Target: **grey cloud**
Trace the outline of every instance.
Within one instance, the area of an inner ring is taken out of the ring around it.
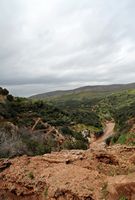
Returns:
[[[124,83],[134,81],[135,77],[135,28],[134,21],[135,15],[134,10],[135,4],[134,0],[125,0],[121,1],[111,0],[94,1],[90,0],[55,0],[49,1],[39,0],[1,0],[0,3],[0,85],[8,88],[16,95],[30,95],[34,93],[43,92],[55,89],[68,89],[85,85],[92,84]]]

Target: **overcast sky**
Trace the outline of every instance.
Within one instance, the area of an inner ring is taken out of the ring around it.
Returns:
[[[45,92],[60,89],[70,89],[82,86],[100,84],[122,83],[135,82],[135,0],[53,0],[0,0],[0,86],[8,88],[12,94],[22,96],[29,96],[33,94]]]

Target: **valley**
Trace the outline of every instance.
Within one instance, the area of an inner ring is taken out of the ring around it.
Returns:
[[[75,92],[60,95],[56,97],[56,92],[54,96],[46,97],[42,99],[14,97],[5,89],[0,88],[0,169],[0,200],[94,200],[135,200],[135,89],[131,83],[132,87],[126,86],[118,86],[114,87],[108,91],[108,87],[104,87],[92,90],[87,87],[82,92],[82,89],[75,90]]]

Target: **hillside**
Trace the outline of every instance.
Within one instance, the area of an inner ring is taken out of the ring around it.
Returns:
[[[117,137],[115,138],[115,142],[119,137],[120,135],[129,134],[130,132],[131,136],[128,137],[133,137],[134,137],[134,129],[135,119],[134,121],[135,115],[135,89],[127,89],[129,90],[124,90],[115,92],[108,94],[100,96],[98,95],[100,94],[91,97],[88,95],[84,98],[77,98],[78,94],[74,95],[74,99],[72,98],[65,98],[61,97],[52,99],[50,102],[54,105],[68,112],[73,113],[79,113],[77,112],[83,113],[87,113],[88,111],[92,111],[96,113],[102,123],[104,123],[107,119],[107,121],[114,120],[116,125],[115,128],[116,133]],[[133,136],[132,136],[132,132],[133,132]]]
[[[0,191],[0,200],[85,200],[135,200],[135,105],[135,88],[129,89],[124,88],[116,91],[92,92],[80,92],[75,94],[67,95],[45,101],[9,96],[9,92],[5,89],[1,89],[2,93],[2,99],[0,102]]]
[[[63,149],[85,149],[89,148],[90,142],[92,136],[103,134],[107,121],[114,121],[115,125],[115,135],[111,137],[108,137],[106,143],[111,144],[117,143],[133,145],[135,144],[134,137],[135,139],[135,89],[122,90],[115,92],[110,92],[105,95],[105,91],[102,96],[97,93],[91,97],[88,95],[84,98],[79,98],[80,92],[73,96],[76,98],[66,98],[60,97],[45,101],[22,98],[13,98],[6,89],[4,95],[5,100],[0,102],[0,134],[1,138],[0,149],[0,157],[11,157],[24,154],[31,155],[38,155],[54,151],[59,151]]]
[[[13,98],[10,102],[7,98],[5,101],[0,103],[0,157],[12,157],[25,154],[30,155],[38,155],[46,153],[53,151],[59,151],[62,149],[87,149],[89,146],[88,139],[82,135],[82,131],[88,126],[92,127],[92,131],[97,131],[103,128],[100,120],[96,113],[92,111],[72,113],[63,109],[57,107],[48,103],[41,101],[36,101],[34,102],[28,99],[24,98]],[[81,124],[85,127],[81,130],[76,130],[74,126],[78,126],[76,125]],[[87,135],[90,136],[90,131],[87,131]]]
[[[66,90],[54,91],[46,93],[34,95],[29,98],[34,99],[40,99],[51,98],[55,98],[64,96],[68,95],[71,100],[72,96],[81,94],[82,92],[82,95],[87,97],[88,96],[93,96],[95,94],[96,96],[101,95],[106,95],[106,94],[118,91],[130,89],[134,89],[135,87],[135,83],[132,83],[128,84],[122,84],[106,85],[89,86],[86,86],[71,90]],[[64,97],[67,98],[69,97]]]

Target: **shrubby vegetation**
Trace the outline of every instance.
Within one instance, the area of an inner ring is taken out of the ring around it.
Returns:
[[[116,109],[114,113],[113,111],[113,117],[117,124],[117,130],[119,130],[121,132],[128,132],[132,125],[132,123],[130,124],[129,120],[133,120],[131,119],[135,118],[135,102],[134,102],[129,105],[123,107],[119,109]]]
[[[14,98],[11,102],[8,98],[5,103],[0,103],[0,115],[1,119],[0,126],[0,137],[1,135],[0,144],[0,157],[14,157],[14,156],[27,154],[32,156],[37,155],[41,155],[45,153],[48,153],[52,151],[57,151],[64,148],[73,149],[86,149],[88,146],[88,141],[84,138],[80,132],[73,131],[70,127],[72,123],[77,123],[77,121],[81,120],[81,113],[79,119],[76,118],[76,115],[72,116],[71,113],[66,110],[58,108],[54,105],[47,103],[43,101],[34,101],[23,98]],[[46,138],[45,133],[42,129],[44,129],[43,124],[38,124],[35,128],[34,132],[31,132],[31,129],[35,122],[37,118],[41,118],[43,122],[55,127],[66,137],[65,142],[60,145],[56,139],[55,136],[51,135]]]
[[[9,95],[9,91],[5,88],[4,89],[0,87],[0,95],[5,96],[6,96],[8,101],[13,101],[13,97],[10,93]]]
[[[15,130],[11,129],[8,130],[7,131],[6,124],[4,128],[0,128],[0,157],[12,157],[17,156],[24,155],[24,154],[33,156],[36,155],[40,155],[51,152],[51,148],[52,148],[51,144],[49,140],[47,142],[44,138],[44,134],[42,134],[38,132],[36,132],[36,134],[31,133],[26,129]]]
[[[114,120],[116,124],[115,128],[115,132],[117,133],[114,137],[110,138],[108,138],[108,143],[115,143],[120,141],[118,137],[124,137],[123,135],[129,133],[131,128],[133,125],[133,123],[131,119],[135,118],[135,91],[133,88],[132,90],[128,90],[118,91],[114,93],[110,94],[99,95],[98,94],[96,98],[94,95],[89,98],[88,96],[84,98],[81,95],[84,93],[77,94],[79,98],[75,100],[75,93],[73,97],[73,94],[71,99],[70,99],[65,96],[65,100],[63,95],[63,97],[58,99],[56,99],[52,102],[59,107],[61,106],[61,107],[67,111],[71,110],[70,111],[72,121],[75,121],[76,124],[84,124],[88,126],[90,125],[94,127],[99,128],[98,132],[102,131],[102,127],[101,122],[103,122],[106,120],[111,121],[109,120]]]
[[[70,150],[73,149],[81,149],[86,150],[88,147],[88,143],[87,143],[82,140],[76,140],[74,141],[65,141],[63,144],[63,148],[66,149]]]
[[[7,97],[6,101],[0,103],[0,157],[12,157],[16,155],[21,155],[25,154],[30,155],[39,155],[53,151],[60,150],[64,148],[69,149],[88,149],[88,142],[81,133],[82,129],[87,129],[98,134],[102,134],[103,132],[102,122],[106,120],[114,120],[116,124],[115,128],[117,133],[116,135],[107,139],[106,143],[109,144],[118,143],[135,144],[134,140],[135,134],[131,130],[133,124],[135,119],[135,91],[133,90],[118,92],[107,96],[102,94],[97,97],[95,93],[93,97],[89,97],[83,96],[79,97],[80,93],[76,98],[69,98],[69,96],[61,99],[56,99],[49,101],[43,101],[39,100],[37,101],[29,99],[23,98],[13,98],[6,89],[0,88],[0,95],[6,95]],[[30,131],[35,122],[36,118],[41,118],[43,123],[47,123],[51,126],[56,127],[59,132],[64,136],[65,140],[61,145],[58,144],[54,137],[44,138],[45,134],[42,130],[44,128],[42,124],[37,125],[33,134]],[[13,129],[10,124],[6,124],[6,122],[10,122],[17,126],[18,130]],[[15,130],[16,134],[13,134]]]
[[[114,111],[116,112],[113,113],[113,117],[116,123],[116,128],[117,134],[111,139],[112,143],[116,143],[117,142],[121,144],[130,144],[135,145],[135,133],[132,133],[131,130],[134,123],[135,125],[135,102],[134,102],[129,105],[128,105]]]
[[[26,128],[23,128],[19,129],[11,123],[8,123],[4,122],[4,123],[0,128],[0,157],[11,157],[24,155],[24,154],[32,156],[46,154],[44,153],[49,153],[52,151],[58,151],[62,149],[87,149],[88,147],[88,141],[83,137],[81,133],[79,133],[72,131],[68,136],[70,137],[66,137],[65,142],[60,145],[56,139],[53,135],[49,135],[47,138],[45,132],[43,131],[37,130],[33,132]],[[62,134],[65,135],[65,132]]]
[[[28,126],[32,123],[31,119],[35,117],[40,117],[45,121],[54,126],[68,126],[72,123],[78,124],[81,123],[86,125],[90,125],[96,127],[102,127],[100,120],[97,114],[91,110],[88,109],[87,111],[84,109],[73,108],[67,109],[66,105],[65,108],[61,107],[61,108],[56,106],[58,105],[53,105],[45,102],[43,101],[34,101],[21,98],[16,98],[15,100],[11,102],[7,102],[6,104],[0,104],[0,115],[7,119],[11,120],[15,123],[21,125],[26,125]]]
[[[6,96],[10,93],[9,92],[5,87],[4,89],[0,87],[0,94],[4,96]]]

